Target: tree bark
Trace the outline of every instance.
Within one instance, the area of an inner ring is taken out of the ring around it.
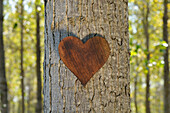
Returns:
[[[3,37],[3,0],[0,0],[0,111],[3,113],[8,113],[8,98],[7,100],[8,96],[8,92],[7,83],[6,77],[5,66],[5,54],[4,50]]]
[[[21,12],[20,16],[21,14],[20,19],[20,25],[21,29],[20,33],[21,37],[21,48],[20,52],[21,56],[21,87],[22,101],[22,113],[25,113],[25,106],[24,91],[24,75],[23,60],[23,50],[24,52],[23,45],[23,37],[24,39],[23,32],[24,28],[23,23],[23,19],[24,17],[23,12],[24,10],[23,5],[23,1],[25,0],[21,0]]]
[[[37,100],[36,113],[41,113],[42,109],[42,101],[41,88],[42,90],[41,81],[41,70],[40,72],[41,65],[40,67],[41,56],[40,51],[41,53],[40,48],[40,18],[39,14],[38,7],[40,7],[40,6],[36,4],[36,40],[37,38],[36,51],[37,58],[36,62],[37,66],[36,65],[37,79]]]
[[[45,0],[45,41],[44,76],[44,113],[60,113],[65,112],[70,113],[75,112],[79,113],[95,112],[100,113],[104,112],[113,113],[130,113],[130,96],[129,61],[129,42],[128,19],[128,0],[64,0],[51,0],[49,1]],[[111,51],[108,61],[106,63],[88,82],[85,87],[81,84],[79,80],[70,72],[60,59],[58,51],[58,47],[59,43],[64,37],[71,36],[76,36],[83,40],[83,37],[90,38],[97,35],[101,35],[108,41]]]
[[[170,109],[169,106],[170,108],[169,91],[169,60],[168,62],[169,55],[168,50],[169,46],[168,46],[165,51],[164,56],[164,113],[170,113]],[[164,9],[163,24],[163,39],[168,45],[168,26],[167,28],[168,22],[168,0],[164,0]]]

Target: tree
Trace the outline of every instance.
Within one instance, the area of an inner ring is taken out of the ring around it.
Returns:
[[[82,0],[56,1],[49,1],[45,0],[45,45],[44,68],[44,113],[54,112],[97,112],[126,113],[124,112],[130,113],[130,93],[129,64],[129,46],[128,17],[128,0],[100,0],[86,1]],[[83,37],[90,38],[97,35],[101,35],[106,38],[110,45],[111,51],[108,61],[106,63],[88,82],[84,88],[80,82],[67,68],[60,59],[58,52],[58,47],[59,43],[63,38],[71,35],[78,37],[84,41]]]
[[[168,59],[169,57],[168,50],[169,46],[167,46],[165,50],[164,57],[164,64],[165,62],[164,67],[164,113],[169,113],[170,111],[169,106],[170,108],[169,104],[170,104],[169,100],[170,101],[168,97],[169,95],[169,63]],[[168,45],[168,26],[167,28],[168,22],[168,0],[164,0],[164,9],[163,24],[163,39]]]
[[[149,66],[150,58],[149,41],[150,40],[149,29],[149,20],[148,22],[149,15],[149,11],[150,13],[149,8],[149,4],[150,3],[146,2],[146,8],[147,6],[146,11],[146,13],[144,7],[143,9],[143,19],[144,17],[143,22],[144,33],[146,38],[146,53],[147,57],[146,62],[147,73],[146,74],[146,113],[150,113],[150,99],[149,101],[150,93],[150,70]]]
[[[24,38],[23,33],[24,28],[23,23],[23,10],[24,12],[23,4],[23,0],[21,0],[21,10],[20,19],[20,23],[21,31],[20,29],[21,39],[21,51],[20,49],[21,57],[21,87],[22,101],[22,113],[26,112],[25,111],[25,106],[24,91],[24,75],[23,60],[23,50],[24,52],[23,43],[23,36]]]
[[[134,98],[135,108],[135,112],[138,113],[138,109],[137,96],[137,85],[138,73],[139,73],[137,69],[136,72],[136,74],[134,82]],[[139,66],[138,57],[137,55],[136,60],[136,65]]]
[[[40,47],[40,22],[39,9],[37,9],[41,7],[38,5],[39,1],[37,0],[36,3],[36,40],[37,38],[36,51],[37,58],[36,62],[37,66],[36,65],[37,79],[37,100],[36,113],[41,113],[42,109],[42,102],[41,87],[42,89],[41,82],[41,73],[40,68],[41,68],[40,64],[41,58],[40,52],[41,54]]]
[[[0,109],[0,111],[3,113],[8,113],[8,90],[6,78],[5,67],[5,58],[4,51],[3,36],[3,0],[0,0],[0,106],[1,104]]]
[[[163,111],[163,85],[162,80],[164,62],[162,57],[164,52],[167,45],[167,43],[166,42],[162,40],[162,34],[163,30],[162,30],[163,2],[160,0],[156,1],[142,0],[129,0],[129,14],[130,29],[129,27],[130,34],[130,38],[131,60],[131,68],[132,70],[134,66],[134,70],[131,73],[131,83],[132,83],[133,83],[136,75],[136,71],[140,72],[138,73],[137,96],[138,107],[138,112],[140,113],[146,110],[146,103],[143,101],[146,101],[146,96],[143,96],[146,91],[145,86],[147,77],[143,76],[147,76],[148,70],[148,68],[150,73],[149,81],[150,85],[149,90],[149,98],[148,98],[150,105],[150,111],[156,113],[162,111]],[[147,53],[148,55],[146,44],[146,32],[145,34],[146,29],[143,26],[143,20],[146,20],[147,8],[147,1],[149,4],[149,13],[148,20],[149,28],[148,26],[149,40],[149,51],[150,59],[148,63],[147,61]],[[135,112],[135,101],[131,101],[132,108],[132,112]],[[140,51],[136,52],[136,43],[137,41],[140,46],[139,50]],[[135,57],[136,56],[140,59],[139,63],[138,67]],[[135,92],[132,88],[131,92],[132,92],[132,98]],[[133,84],[131,84],[131,87],[135,87]]]

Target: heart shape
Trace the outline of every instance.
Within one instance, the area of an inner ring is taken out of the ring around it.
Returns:
[[[85,43],[84,43],[79,39],[75,37],[71,36],[64,38],[59,44],[58,51],[59,49],[59,54],[61,59],[64,63],[70,70],[70,71],[74,73],[84,86],[86,85],[86,84],[95,73],[104,65],[108,58],[110,53],[110,50],[108,42],[103,38],[98,36],[91,38]]]

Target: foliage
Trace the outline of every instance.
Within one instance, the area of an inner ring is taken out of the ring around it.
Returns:
[[[25,86],[25,101],[26,111],[28,111],[32,113],[35,112],[36,100],[36,48],[36,18],[35,5],[35,1],[24,0],[24,17],[20,16],[20,1],[18,0],[15,0],[11,1],[4,1],[4,9],[5,7],[4,16],[4,36],[6,65],[6,69],[8,85],[9,94],[10,108],[10,113],[19,113],[21,109],[21,93],[20,78],[21,80],[20,71],[20,39],[21,41],[20,34],[20,18],[24,18],[24,66]],[[41,24],[41,49],[43,53],[43,39],[44,35],[43,31],[44,27],[44,6],[42,1],[40,4],[39,4],[41,8],[39,8],[40,12]],[[42,63],[43,61],[43,55],[42,57]],[[42,68],[41,71],[43,71]]]
[[[143,13],[146,8],[146,2],[149,2],[149,7],[150,11],[149,20],[150,48],[150,56],[151,58],[149,62],[149,66],[151,75],[150,82],[151,89],[150,90],[151,112],[156,113],[163,113],[163,67],[164,63],[163,58],[163,54],[165,50],[168,45],[165,41],[162,40],[162,33],[163,35],[162,27],[163,21],[162,23],[163,13],[163,1],[161,0],[154,0],[150,1],[142,0],[130,0],[129,7],[129,11],[130,15],[129,17],[130,29],[129,27],[130,35],[130,39],[131,57],[130,61],[131,65],[131,94],[132,102],[131,104],[132,108],[132,112],[135,112],[134,93],[134,89],[135,85],[133,83],[135,80],[136,75],[137,77],[137,98],[138,112],[141,113],[145,112],[145,90],[146,86],[145,82],[147,69],[148,67],[145,65],[147,64],[146,57],[147,51],[146,53],[146,48],[145,44],[146,42],[144,34],[143,22],[144,16],[143,18]],[[137,64],[136,59],[137,58],[138,58],[138,63],[140,64]]]

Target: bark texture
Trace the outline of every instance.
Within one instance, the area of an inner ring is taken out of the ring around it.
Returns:
[[[3,0],[0,0],[0,112],[4,113],[8,113],[8,98],[7,100],[8,94],[8,92],[7,89],[8,91],[6,78],[5,67],[5,58],[4,51],[3,36]]]
[[[45,47],[44,70],[44,113],[63,113],[61,112],[71,113],[75,112],[80,113],[96,112],[97,113],[130,113],[130,94],[129,63],[129,43],[128,20],[128,0],[49,0],[45,0]],[[70,36],[74,36],[78,37],[84,41],[87,39],[97,35],[102,35],[108,42],[111,49],[111,53],[108,60],[104,66],[92,77],[85,87],[81,84],[79,80],[70,72],[60,59],[58,51],[58,46],[60,41],[65,37]]]
[[[165,62],[164,67],[164,113],[170,113],[170,102],[169,97],[170,99],[169,94],[169,63],[168,59],[169,57],[168,50],[169,46],[168,46],[165,51],[164,56],[164,64]],[[168,43],[168,0],[164,0],[164,9],[163,24],[163,40],[166,41],[167,45]]]
[[[40,47],[40,18],[38,8],[39,7],[41,6],[37,5],[36,6],[36,37],[37,41],[36,48],[36,53],[37,57],[36,64],[36,70],[37,74],[36,72],[37,76],[37,100],[36,113],[41,113],[42,111],[42,101],[41,88],[42,90],[41,81],[41,74],[40,67],[41,69],[40,63],[41,59],[41,55],[40,52],[41,54]]]
[[[24,75],[23,60],[23,50],[24,52],[23,43],[23,38],[24,38],[23,34],[24,36],[23,31],[24,30],[23,21],[24,16],[23,13],[24,10],[23,5],[23,1],[25,0],[21,0],[21,12],[20,16],[21,14],[20,24],[21,32],[20,30],[21,40],[21,48],[20,52],[21,56],[21,87],[22,101],[22,113],[25,113],[25,106],[24,91]]]

